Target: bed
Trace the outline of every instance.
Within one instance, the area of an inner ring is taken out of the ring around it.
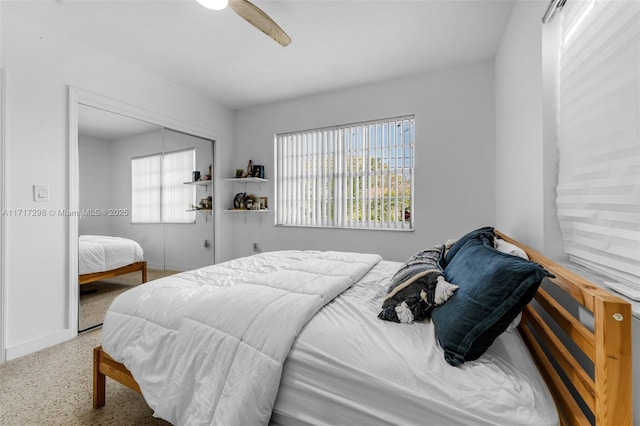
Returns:
[[[109,236],[91,235],[80,235],[79,240],[79,281],[80,285],[102,280],[129,273],[140,271],[143,283],[147,282],[147,267],[142,247],[135,241],[126,238]]]
[[[104,407],[106,376],[142,393],[157,416],[178,424],[523,424],[532,425],[575,424],[632,425],[631,390],[631,305],[581,278],[533,250],[496,231],[494,235],[524,251],[529,258],[551,275],[541,287],[536,284],[534,300],[524,306],[518,328],[500,330],[488,348],[471,360],[446,359],[450,345],[436,333],[437,311],[462,299],[462,291],[434,311],[432,320],[406,324],[382,321],[376,317],[392,276],[403,263],[386,261],[372,255],[331,252],[290,251],[265,253],[175,275],[131,290],[115,300],[105,318],[101,346],[94,349],[94,408]],[[587,328],[553,298],[547,286],[556,286],[594,315],[594,330]],[[584,353],[592,365],[582,366],[565,346],[567,338]],[[300,280],[300,273],[311,278],[294,292],[303,294],[302,300],[288,293]],[[318,282],[332,294],[316,293],[314,287]],[[342,276],[355,282],[341,284]],[[280,302],[261,304],[266,299]]]

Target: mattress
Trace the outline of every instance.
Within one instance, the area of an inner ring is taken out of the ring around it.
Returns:
[[[132,240],[120,237],[89,235],[81,235],[79,238],[79,275],[107,271],[118,268],[137,262],[144,261],[144,253],[142,247],[136,242]]]
[[[300,333],[285,363],[279,391],[271,419],[272,424],[354,425],[423,424],[446,425],[558,425],[559,421],[553,400],[518,332],[503,333],[480,359],[455,368],[447,363],[437,342],[432,322],[404,324],[378,320],[377,316],[390,277],[402,264],[383,260],[361,280],[319,311]]]

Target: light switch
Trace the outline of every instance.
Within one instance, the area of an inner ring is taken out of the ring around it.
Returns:
[[[49,187],[46,185],[33,185],[34,197],[34,201],[39,202],[44,202],[49,201]]]

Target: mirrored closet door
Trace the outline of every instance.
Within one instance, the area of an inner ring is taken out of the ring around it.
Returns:
[[[132,118],[80,104],[78,110],[79,179],[79,290],[79,332],[94,329],[102,324],[107,308],[117,295],[144,282],[214,263],[213,241],[214,237],[212,170],[213,158],[213,141],[178,132]]]

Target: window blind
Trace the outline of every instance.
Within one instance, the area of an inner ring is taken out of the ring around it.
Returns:
[[[275,135],[276,189],[276,225],[297,226],[408,230],[413,229],[413,217],[411,209],[413,205],[415,132],[415,118],[410,116],[379,120]]]
[[[571,260],[640,290],[640,1],[580,1],[567,1],[563,11],[563,29],[559,77],[558,120],[559,171],[557,191],[557,208],[566,251]]]
[[[160,205],[161,196],[162,168],[162,156],[158,154],[141,157],[132,158],[131,162],[132,178],[132,204],[131,215],[133,223],[155,223],[160,222],[161,218]]]
[[[195,150],[193,148],[184,150],[165,153],[163,157],[162,190],[162,206],[161,210],[163,223],[193,223],[195,220],[195,212],[186,210],[195,203],[195,194],[196,188],[191,185],[186,185],[183,183],[192,181],[192,171],[195,170]]]
[[[132,181],[132,207],[131,211],[133,223],[193,223],[195,219],[195,212],[187,211],[195,201],[195,186],[183,184],[191,181],[195,163],[195,149],[190,149],[150,155],[131,159]]]

